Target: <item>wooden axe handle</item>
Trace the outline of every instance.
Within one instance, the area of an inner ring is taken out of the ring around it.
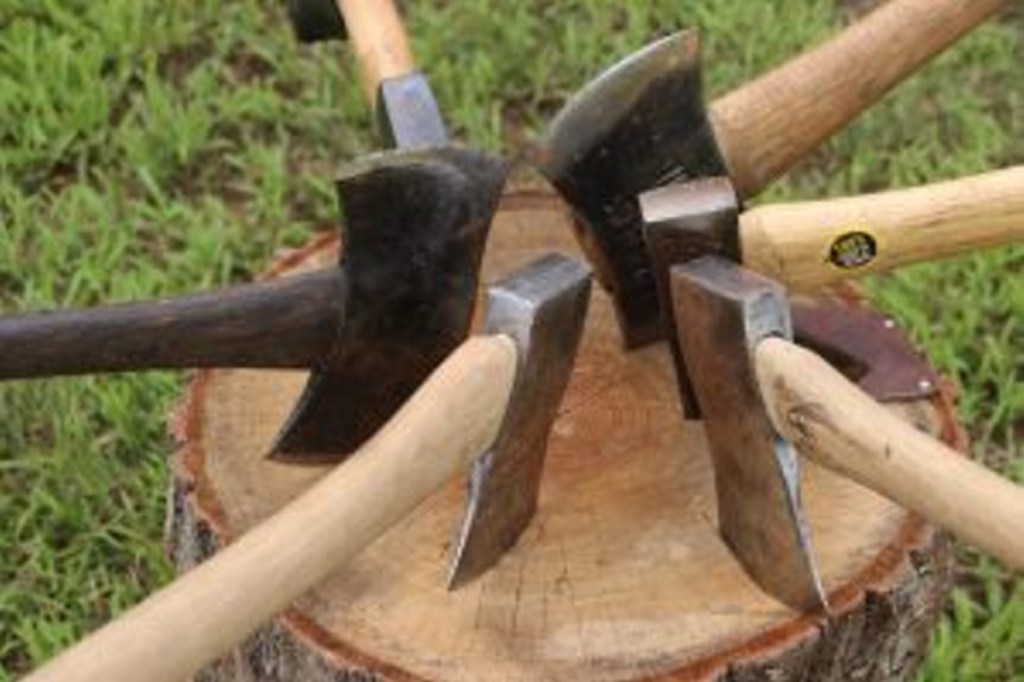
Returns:
[[[513,341],[505,336],[473,337],[454,352],[393,418],[370,442],[290,504],[208,560],[64,653],[26,679],[33,681],[71,682],[129,680],[180,682],[226,651],[377,538],[455,474],[464,469],[494,441],[502,422],[516,372],[517,350]],[[202,605],[203,618],[195,618],[196,605]]]
[[[1024,571],[1024,490],[920,431],[870,398],[814,353],[779,338],[770,338],[760,343],[755,352],[755,364],[762,395],[774,425],[804,456],[889,498],[995,556],[1016,571]]]
[[[983,248],[1024,241],[1024,166],[917,188],[829,200],[764,206],[751,209],[739,217],[742,260],[747,267],[781,281],[796,290],[810,290],[847,278],[921,261],[934,260]],[[847,253],[852,260],[843,261],[842,251],[861,248],[860,255]]]
[[[392,0],[335,0],[344,20],[354,51],[360,66],[362,83],[367,100],[374,105],[381,81],[406,74],[414,70],[415,66],[408,40],[401,18]]]
[[[1005,0],[892,0],[829,41],[715,101],[709,108],[712,126],[734,183],[743,197],[752,196],[807,155],[823,141],[881,98],[886,92],[955,40],[1006,4]]]

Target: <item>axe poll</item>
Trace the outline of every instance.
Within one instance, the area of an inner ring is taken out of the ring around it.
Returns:
[[[697,34],[688,31],[659,40],[607,70],[581,90],[556,117],[537,154],[539,167],[573,208],[581,243],[595,265],[600,282],[612,294],[626,346],[634,347],[663,337],[654,268],[645,250],[637,194],[680,180],[728,175],[741,199],[751,197],[803,158],[941,50],[1008,3],[1003,0],[891,0],[823,44],[705,106],[702,97]]]
[[[1024,571],[1024,490],[916,429],[873,400],[815,354],[790,342],[789,309],[782,286],[719,256],[706,256],[670,268],[671,300],[680,345],[693,373],[694,386],[703,412],[714,463],[721,532],[751,576],[765,590],[795,608],[809,609],[825,607],[799,502],[799,473],[790,443],[805,457],[880,493],[999,558],[1014,570]]]
[[[485,466],[507,432],[524,429],[546,436],[569,378],[588,301],[589,279],[588,269],[563,256],[550,255],[491,286],[484,334],[466,340],[442,363],[373,438],[295,500],[228,547],[64,653],[27,678],[33,682],[93,682],[131,679],[174,682],[185,679],[226,651],[385,532],[452,477],[471,466]],[[195,620],[191,607],[202,602],[207,618]]]
[[[650,259],[655,268],[655,278],[663,299],[669,300],[669,267],[710,254],[725,256],[785,284],[794,291],[809,292],[848,278],[885,271],[908,264],[955,256],[981,249],[1024,241],[1024,165],[985,174],[906,189],[818,201],[758,206],[742,213],[736,186],[727,178],[712,178],[670,185],[647,192],[639,197]],[[663,320],[675,362],[684,409],[688,416],[698,417],[699,407],[688,380],[688,369],[677,346],[672,316]]]

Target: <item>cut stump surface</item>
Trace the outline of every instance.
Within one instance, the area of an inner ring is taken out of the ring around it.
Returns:
[[[456,680],[460,681],[686,679],[774,680],[899,680],[911,678],[949,586],[949,553],[942,536],[907,512],[855,484],[805,462],[803,490],[817,556],[836,613],[831,621],[795,613],[758,591],[717,536],[712,474],[701,426],[681,420],[669,356],[663,344],[624,354],[608,297],[596,287],[579,360],[550,442],[538,514],[515,548],[490,572],[453,593],[444,588],[451,546],[464,498],[464,481],[456,480],[292,608],[199,678],[205,680]],[[168,525],[169,547],[180,570],[187,570],[300,494],[327,469],[270,463],[263,457],[304,382],[303,372],[219,370],[199,373],[174,426],[184,445],[177,454]],[[485,280],[491,280],[551,249],[579,256],[567,216],[552,196],[521,192],[505,198],[485,259]],[[924,429],[962,447],[947,397],[894,406]],[[317,266],[335,257],[336,242],[323,240],[279,265],[275,274]]]

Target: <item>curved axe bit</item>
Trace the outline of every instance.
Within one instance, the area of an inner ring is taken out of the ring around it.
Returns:
[[[344,248],[338,264],[325,270],[176,299],[0,318],[0,378],[22,378],[115,371],[199,367],[310,368],[314,371],[297,407],[279,436],[277,457],[308,461],[339,458],[352,450],[377,429],[467,334],[475,299],[483,247],[504,181],[506,165],[493,157],[458,147],[412,152],[393,152],[373,156],[347,166],[338,184],[344,215]]]
[[[485,333],[505,333],[514,339],[521,352],[517,378],[501,432],[490,450],[476,461],[470,476],[468,502],[453,561],[449,584],[453,589],[488,569],[514,544],[535,513],[547,440],[572,371],[590,297],[590,270],[565,256],[549,255],[489,287]]]
[[[538,164],[574,209],[581,241],[597,269],[600,282],[611,292],[626,345],[631,348],[662,338],[661,313],[655,280],[644,246],[637,194],[679,180],[728,174],[737,187],[740,198],[750,198],[802,159],[943,48],[1008,3],[1004,0],[892,0],[829,40],[705,106],[702,99],[697,37],[694,32],[679,33],[656,42],[605,72],[573,98],[554,122],[539,152]]]

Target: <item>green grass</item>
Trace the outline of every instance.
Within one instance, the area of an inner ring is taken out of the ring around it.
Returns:
[[[371,150],[375,144],[353,71],[342,46],[295,46],[278,0],[0,0],[0,312],[85,304],[168,294],[246,279],[261,269],[277,249],[297,244],[333,220],[332,171],[341,160]],[[0,681],[22,674],[145,595],[171,576],[160,545],[169,443],[162,421],[183,385],[178,374],[150,374],[5,384],[0,394]],[[834,0],[789,0],[767,4],[738,0],[567,1],[425,0],[408,4],[416,51],[425,65],[458,138],[513,154],[523,142],[536,138],[567,95],[608,62],[673,29],[694,24],[703,27],[708,89],[721,93],[830,33],[842,21]],[[916,77],[766,195],[765,200],[830,196],[956,177],[1024,161],[1023,18],[1017,14],[983,27]],[[961,385],[960,411],[976,443],[977,454],[1004,472],[1024,481],[1024,249],[1016,247],[879,277],[869,285],[875,300],[905,323],[939,366]],[[960,552],[960,584],[920,676],[928,681],[1024,679],[1024,587],[993,564],[965,549]]]

